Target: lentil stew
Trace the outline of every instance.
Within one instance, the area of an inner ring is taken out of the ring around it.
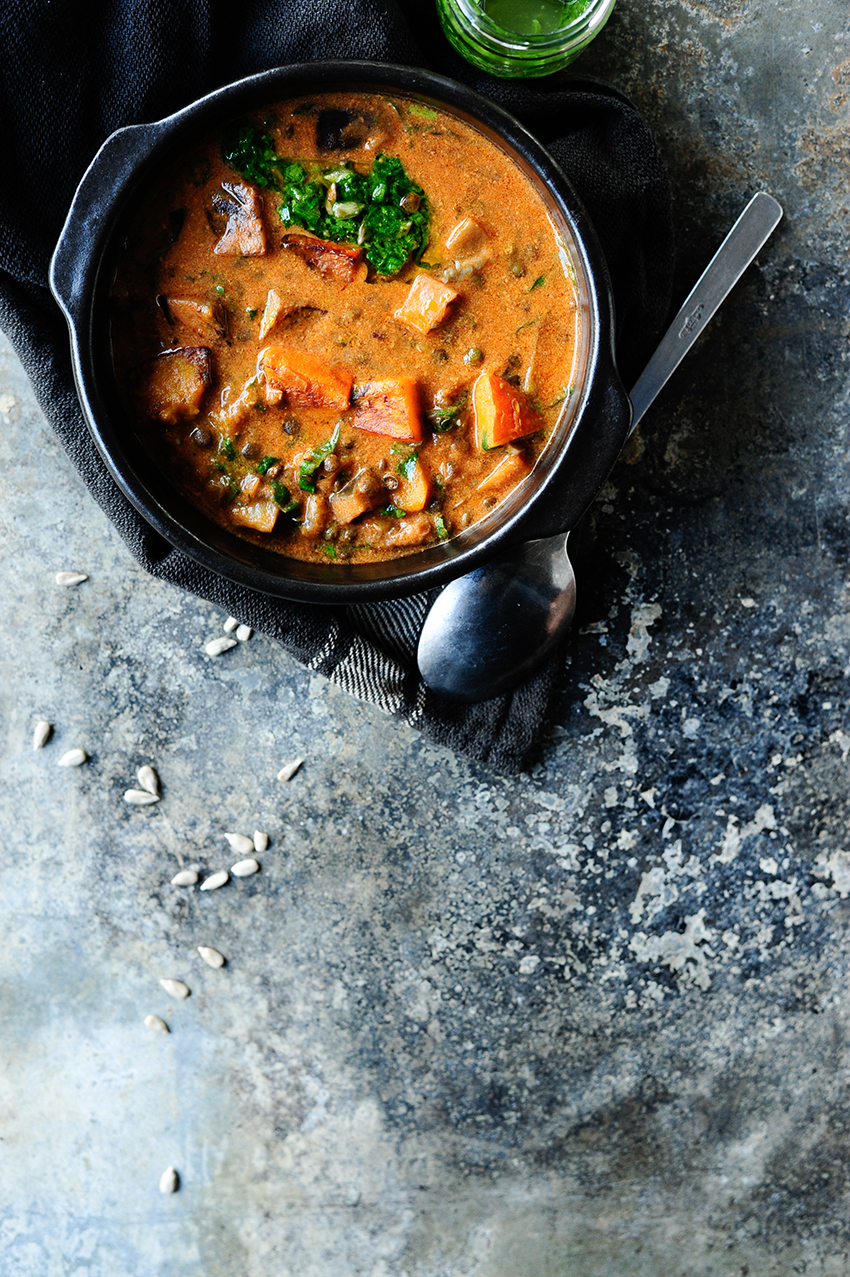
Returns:
[[[488,515],[526,480],[573,395],[580,323],[574,271],[563,239],[529,180],[496,144],[453,115],[398,96],[344,92],[283,101],[206,140],[167,169],[131,223],[112,289],[112,356],[125,404],[146,450],[182,493],[216,523],[257,544],[303,560],[363,563],[398,557],[448,538]]]

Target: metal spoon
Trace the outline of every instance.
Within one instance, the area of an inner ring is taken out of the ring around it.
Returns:
[[[425,620],[418,647],[418,663],[423,679],[435,692],[460,701],[475,702],[506,692],[527,678],[553,648],[575,615],[576,581],[567,550],[568,535],[562,534],[527,542],[449,584],[438,597]],[[692,290],[630,394],[633,410],[632,432],[733,287],[766,242],[784,213],[779,203],[768,194],[760,191],[751,199]]]

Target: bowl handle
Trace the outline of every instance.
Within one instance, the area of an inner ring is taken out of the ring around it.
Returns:
[[[86,295],[92,263],[96,256],[92,251],[114,211],[115,196],[134,174],[141,160],[148,155],[160,129],[160,124],[143,124],[124,127],[110,135],[99,149],[82,178],[73,199],[50,264],[49,279],[51,290],[69,322],[74,325]]]
[[[632,405],[612,361],[606,368],[599,366],[579,426],[569,445],[563,463],[563,481],[555,485],[555,491],[530,517],[528,525],[522,528],[523,539],[547,537],[572,530],[590,507],[609,474],[629,436],[632,418]]]

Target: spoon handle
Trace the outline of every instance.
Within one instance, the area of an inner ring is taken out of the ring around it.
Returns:
[[[783,209],[773,197],[763,191],[754,195],[726,236],[688,296],[630,394],[633,407],[632,431],[716,312],[720,305],[768,239],[783,215]]]

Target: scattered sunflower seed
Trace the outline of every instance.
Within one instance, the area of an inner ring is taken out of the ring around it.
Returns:
[[[236,631],[236,637],[239,642],[245,642],[250,639],[253,633],[253,629],[249,626],[245,624],[240,624]]]
[[[66,752],[58,761],[58,765],[64,767],[74,767],[79,766],[86,762],[88,758],[88,754],[82,748],[75,748]]]
[[[187,985],[181,981],[170,979],[160,979],[160,984],[168,994],[176,999],[181,1000],[186,998],[190,995],[190,991]]]
[[[205,879],[201,885],[200,890],[214,890],[224,885],[229,879],[230,874],[226,871],[217,871]]]
[[[210,947],[204,946],[198,946],[197,950],[203,961],[209,966],[215,969],[221,968],[225,963],[225,958],[216,950]]]
[[[199,879],[199,875],[196,871],[188,869],[178,872],[171,880],[171,885],[182,886],[188,886],[195,885]]]
[[[266,833],[258,830],[253,833],[253,842],[255,850],[261,852],[266,850],[269,845],[269,835]]]
[[[145,1026],[154,1031],[161,1034],[169,1034],[170,1031],[168,1026],[162,1018],[154,1014],[150,1014],[145,1017],[144,1022]]]
[[[150,805],[156,803],[160,800],[159,795],[143,790],[130,789],[124,792],[124,801],[131,805],[140,806]]]
[[[167,1195],[176,1192],[179,1186],[179,1178],[174,1166],[169,1166],[163,1173],[159,1182],[159,1190],[162,1194]]]
[[[51,724],[45,720],[41,720],[36,724],[33,735],[33,749],[38,750],[44,747],[52,735],[53,729]]]
[[[142,789],[159,798],[160,791],[160,787],[158,775],[151,765],[145,764],[138,769],[137,778]]]
[[[223,627],[225,633],[230,634],[238,629],[240,622],[234,617],[230,616],[225,620]]]
[[[87,575],[82,573],[70,571],[63,571],[56,574],[55,581],[57,585],[69,587],[78,585],[88,579]]]
[[[253,841],[244,834],[227,832],[224,836],[233,850],[242,855],[247,855],[253,852],[255,848]]]
[[[207,643],[205,647],[205,651],[209,657],[217,657],[229,650],[237,646],[237,640],[229,637],[225,637],[215,639]]]
[[[259,864],[253,856],[239,861],[231,867],[231,873],[237,877],[246,877],[255,874],[260,868]]]
[[[299,757],[285,764],[277,774],[277,779],[285,782],[291,780],[305,761],[303,758]]]

